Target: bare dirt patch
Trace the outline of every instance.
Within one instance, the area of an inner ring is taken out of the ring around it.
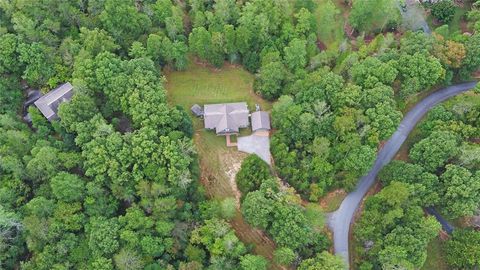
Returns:
[[[235,153],[231,153],[223,157],[222,163],[224,164],[225,172],[227,176],[233,193],[237,204],[237,209],[240,209],[240,203],[241,193],[238,189],[235,178],[237,174],[241,167],[242,161],[246,158],[247,154],[239,152]]]
[[[330,192],[320,200],[319,204],[322,209],[326,212],[332,212],[336,210],[340,205],[343,200],[346,196],[347,195],[346,191],[342,189],[338,189],[331,192]]]

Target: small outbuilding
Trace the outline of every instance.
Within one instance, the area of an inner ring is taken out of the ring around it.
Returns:
[[[254,132],[261,130],[268,131],[271,129],[270,122],[269,114],[267,112],[263,111],[256,111],[251,114],[252,130]]]
[[[197,117],[203,117],[204,113],[203,109],[200,105],[196,104],[194,104],[191,108],[191,112]]]
[[[51,121],[59,118],[57,114],[59,105],[64,102],[70,101],[73,96],[73,86],[68,82],[51,91],[34,102],[35,105],[46,118]]]

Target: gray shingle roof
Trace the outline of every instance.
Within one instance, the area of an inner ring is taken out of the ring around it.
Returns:
[[[57,114],[59,105],[63,102],[68,101],[72,98],[73,94],[73,86],[68,82],[51,91],[34,102],[35,105],[40,111],[47,119],[47,120],[51,121],[58,118]]]
[[[215,129],[217,134],[221,134],[238,133],[240,128],[249,127],[248,115],[249,113],[246,102],[241,102],[239,103],[213,104],[209,104],[204,106],[204,120],[205,128],[210,129]]]
[[[271,129],[270,124],[270,120],[269,115],[267,112],[261,111],[257,111],[253,113],[252,113],[251,117],[252,123],[252,131],[254,132],[258,130],[269,130]]]

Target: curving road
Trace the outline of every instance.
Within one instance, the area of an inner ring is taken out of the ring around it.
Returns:
[[[391,161],[409,134],[415,126],[422,118],[430,108],[443,101],[451,97],[474,88],[477,82],[468,82],[447,87],[432,93],[421,101],[405,115],[397,130],[379,152],[376,160],[372,168],[368,174],[361,179],[354,191],[348,194],[341,204],[338,210],[329,215],[328,224],[333,233],[334,245],[335,254],[342,256],[348,265],[349,263],[349,255],[348,251],[349,245],[349,229],[355,212],[364,196],[373,184],[378,173],[383,167]]]

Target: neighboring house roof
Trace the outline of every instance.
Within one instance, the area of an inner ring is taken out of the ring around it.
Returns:
[[[195,116],[199,117],[203,116],[204,113],[202,107],[197,104],[195,104],[191,107],[191,111]]]
[[[238,133],[240,128],[249,127],[248,115],[249,113],[246,102],[241,102],[239,103],[215,104],[209,104],[204,106],[204,120],[205,128],[210,129],[215,129],[217,134],[223,134]]]
[[[59,105],[62,103],[71,99],[73,95],[73,86],[68,82],[51,91],[34,102],[35,105],[40,111],[47,119],[47,120],[51,121],[58,118],[57,114]]]
[[[257,111],[253,113],[252,113],[251,117],[252,125],[252,131],[254,132],[258,130],[269,130],[271,129],[270,124],[270,120],[269,115],[267,112],[263,111]]]

